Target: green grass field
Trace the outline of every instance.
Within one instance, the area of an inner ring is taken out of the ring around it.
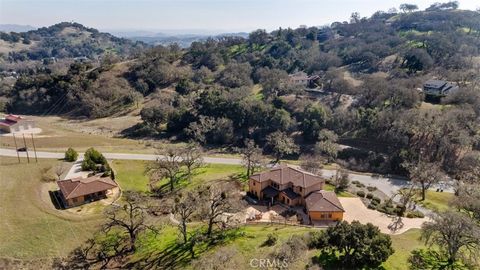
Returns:
[[[63,256],[82,243],[95,231],[101,220],[98,216],[92,217],[75,217],[54,209],[52,205],[41,199],[49,195],[43,193],[41,177],[44,170],[50,168],[60,161],[55,160],[41,159],[38,164],[33,163],[27,164],[25,159],[19,165],[16,159],[1,157],[0,170],[0,198],[2,198],[0,213],[0,258],[13,258],[25,260],[38,259],[46,259],[58,256]]]
[[[355,197],[357,196],[349,192],[345,191],[341,191],[336,193],[336,195],[339,197]],[[324,189],[328,191],[334,191],[335,189],[335,187],[333,185],[329,184],[325,184]]]
[[[145,192],[149,190],[149,178],[145,174],[145,167],[148,161],[118,160],[112,161],[112,166],[116,173],[116,179],[123,190],[131,190]],[[184,181],[179,184],[180,187],[184,187],[193,188],[197,187],[203,183],[213,180],[224,179],[240,174],[245,171],[241,166],[236,165],[212,164],[208,164],[198,170],[192,178],[190,182]],[[166,179],[159,184],[167,184]]]
[[[213,247],[200,246],[196,249],[197,257],[206,256],[223,247],[228,247],[234,249],[237,253],[237,262],[236,269],[249,269],[249,264],[250,260],[255,258],[260,259],[268,258],[268,255],[283,242],[293,235],[304,235],[310,232],[317,231],[320,229],[277,225],[250,225],[241,227],[229,234],[225,241]],[[132,261],[137,262],[148,260],[152,258],[167,258],[166,253],[172,252],[172,247],[178,243],[178,232],[176,227],[170,226],[165,226],[158,234],[148,233],[141,237],[139,248],[132,258]],[[421,230],[413,229],[401,234],[392,236],[392,244],[395,252],[382,266],[388,270],[408,270],[408,265],[407,261],[411,251],[417,248],[425,247],[419,239]],[[305,269],[305,265],[310,264],[313,258],[321,253],[317,250],[308,250],[293,265],[289,265],[289,269]],[[178,262],[184,268],[193,269],[189,266],[190,260],[187,254],[179,253],[176,249]],[[272,247],[262,245],[270,234],[276,234],[278,238],[276,245]]]
[[[426,193],[426,197],[425,201],[420,202],[421,205],[429,209],[437,211],[444,211],[448,210],[451,206],[450,204],[452,200],[453,200],[455,196],[453,193],[439,192],[428,190]]]
[[[422,241],[419,240],[421,229],[411,229],[402,234],[396,235],[391,235],[392,241],[392,245],[395,251],[395,252],[383,265],[385,269],[392,270],[405,270],[409,269],[407,262],[411,252],[415,249],[425,247]]]

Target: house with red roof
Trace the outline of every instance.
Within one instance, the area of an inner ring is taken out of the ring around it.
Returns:
[[[118,189],[118,185],[112,178],[108,177],[102,177],[101,178],[102,174],[98,174],[90,177],[84,178],[77,178],[57,181],[57,184],[59,187],[61,195],[61,199],[66,208],[72,207],[91,202],[107,198],[107,195],[113,193],[115,189]]]
[[[24,132],[29,130],[35,128],[35,123],[33,120],[27,119],[18,115],[9,114],[7,115],[6,115],[4,119],[0,119],[0,131],[7,133]]]
[[[325,182],[320,176],[307,172],[295,167],[287,165],[282,165],[266,171],[251,175],[249,181],[249,193],[261,200],[265,201],[271,205],[278,203],[284,204],[291,207],[300,206],[304,208],[311,221],[339,221],[343,219],[344,209],[334,192],[323,190]]]

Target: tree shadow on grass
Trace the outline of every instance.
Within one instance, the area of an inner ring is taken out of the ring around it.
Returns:
[[[194,258],[192,258],[190,250],[190,244],[174,243],[160,251],[153,251],[140,258],[125,265],[125,269],[182,269],[189,265]],[[217,233],[212,236],[212,240],[195,246],[195,258],[198,258],[202,254],[218,245],[224,244],[244,235],[240,229],[236,228],[221,233]]]

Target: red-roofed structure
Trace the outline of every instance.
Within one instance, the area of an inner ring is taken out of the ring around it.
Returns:
[[[0,130],[7,133],[24,132],[29,130],[35,128],[35,122],[32,120],[27,119],[18,115],[17,115],[10,114],[5,116],[5,118],[0,120]]]
[[[65,180],[60,180],[56,182],[59,187],[62,195],[62,199],[67,207],[71,207],[94,201],[105,198],[109,192],[118,187],[117,183],[109,177],[101,177],[101,173],[100,175],[96,175],[86,178],[77,178]]]

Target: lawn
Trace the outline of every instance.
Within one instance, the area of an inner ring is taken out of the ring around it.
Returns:
[[[16,158],[8,158],[2,157],[0,165],[0,196],[2,200],[0,211],[0,258],[13,258],[22,260],[49,259],[59,256],[64,256],[91,236],[101,221],[100,216],[77,216],[54,209],[50,203],[43,200],[42,188],[43,183],[40,179],[44,170],[50,168],[59,162],[58,160],[41,159],[38,164],[33,163],[27,164],[25,159],[18,165]]]
[[[336,192],[336,195],[339,197],[355,197],[357,196],[349,192],[345,191],[339,191],[341,192]],[[329,184],[325,184],[324,187],[325,190],[330,191],[334,191],[335,189],[335,187],[333,185]]]
[[[444,211],[448,210],[451,206],[451,202],[454,198],[456,196],[452,193],[443,192],[439,192],[428,190],[426,193],[426,197],[425,201],[420,202],[421,205],[429,209],[439,211]]]
[[[127,190],[141,191],[145,192],[149,190],[148,182],[149,182],[148,176],[144,175],[145,167],[148,161],[126,160],[113,160],[112,166],[116,173],[116,180],[122,189]],[[237,165],[213,164],[208,164],[196,172],[196,174],[192,177],[191,182],[183,181],[180,186],[191,188],[197,187],[203,183],[213,180],[221,179],[225,179],[231,176],[236,176],[244,172],[244,170],[241,166]],[[167,184],[166,180],[159,184]]]
[[[222,247],[229,247],[235,250],[238,256],[236,261],[240,262],[235,269],[250,269],[248,266],[251,259],[266,259],[270,253],[283,242],[293,235],[303,235],[307,233],[320,230],[311,228],[276,225],[248,225],[239,228],[238,230],[232,232],[223,243],[212,248],[200,247],[197,250],[197,256],[206,256],[209,252],[213,252]],[[136,253],[132,258],[132,261],[143,261],[152,258],[169,258],[164,254],[172,251],[172,246],[175,246],[178,240],[178,232],[176,227],[170,226],[164,226],[162,230],[156,235],[152,233],[147,234],[141,237],[139,248]],[[421,230],[413,229],[402,234],[391,236],[393,248],[395,249],[395,253],[382,265],[386,270],[408,270],[408,265],[407,261],[411,251],[417,248],[425,247],[419,239]],[[315,256],[319,254],[319,250],[309,250],[295,263],[287,269],[305,269],[305,265],[311,263],[311,259]],[[272,247],[262,245],[266,240],[268,235],[273,233],[276,234],[278,238],[276,246]],[[184,267],[189,263],[189,257],[185,254],[180,255],[176,252],[176,255],[182,257],[182,262],[176,261]]]
[[[392,241],[392,245],[395,251],[395,252],[383,265],[385,269],[392,270],[405,270],[409,269],[407,261],[411,251],[415,249],[425,247],[422,241],[419,240],[421,229],[412,229],[402,234],[396,235],[391,235]]]
[[[210,252],[214,252],[219,248],[226,246],[231,247],[237,251],[237,261],[241,262],[240,265],[235,265],[235,269],[249,269],[249,261],[254,258],[261,259],[268,258],[269,253],[273,251],[275,247],[263,246],[268,234],[275,233],[278,237],[277,244],[286,240],[293,235],[301,235],[318,229],[299,227],[272,225],[247,225],[231,231],[223,242],[214,247],[210,247],[201,245],[196,249],[197,256],[205,256]],[[165,265],[175,261],[177,268],[184,269],[184,268],[191,269],[189,254],[179,250],[178,246],[174,248],[178,242],[178,231],[176,227],[170,226],[164,226],[159,234],[147,233],[140,238],[140,243],[139,248],[130,261],[139,262],[144,262],[153,258],[153,260],[158,259]],[[317,252],[313,250],[305,253],[303,258],[294,265],[289,266],[289,269],[305,269],[304,264]],[[167,256],[171,253],[175,253],[175,256]]]

